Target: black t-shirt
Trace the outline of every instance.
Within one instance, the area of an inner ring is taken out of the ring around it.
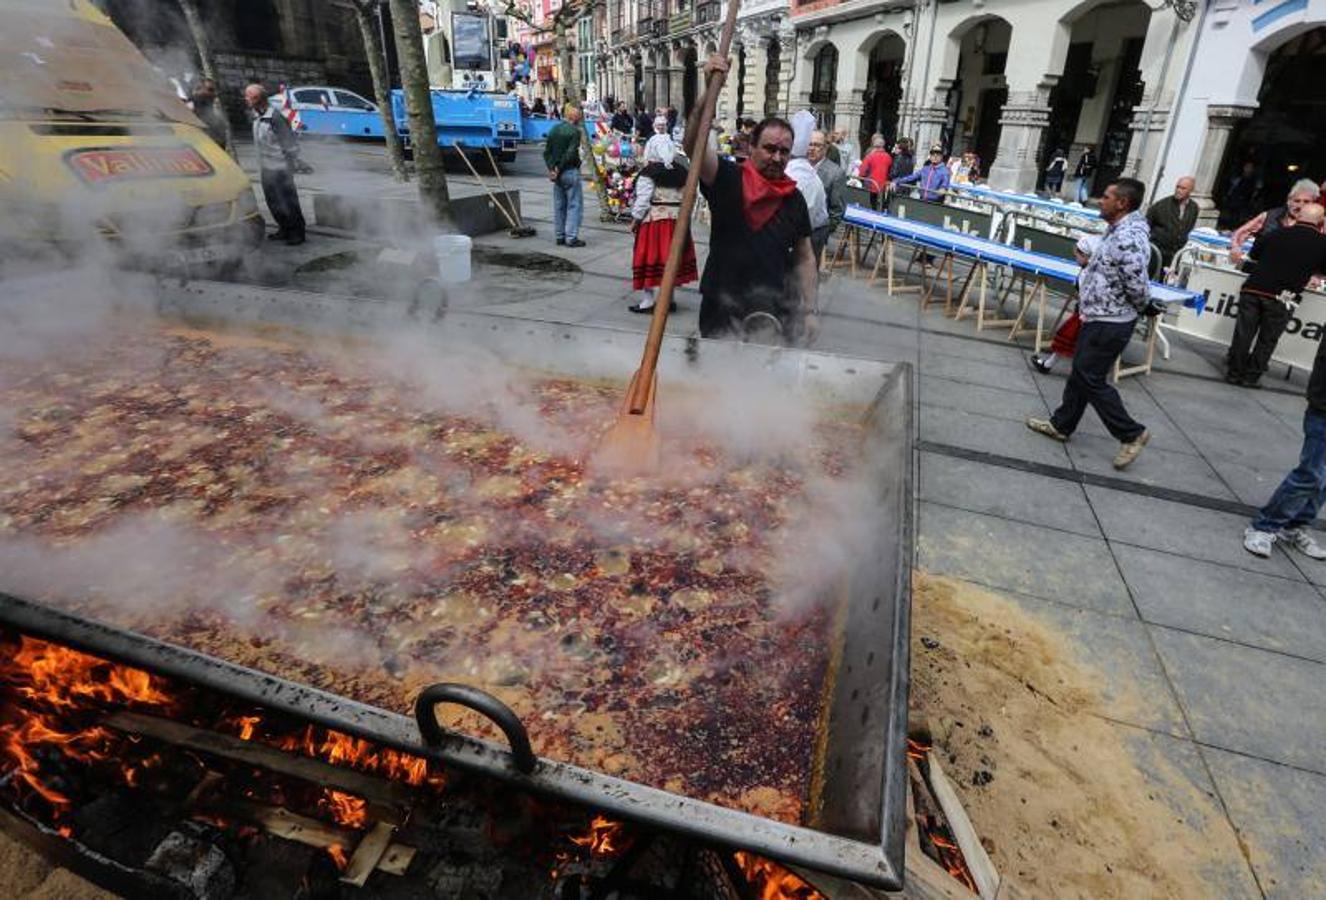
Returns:
[[[797,241],[812,235],[808,208],[800,191],[792,192],[773,216],[759,231],[751,232],[745,217],[741,170],[738,164],[720,158],[717,173],[711,185],[700,187],[711,209],[710,250],[700,285],[701,295],[717,301],[739,316],[759,309],[780,315],[796,306],[800,298],[795,286],[789,283]]]
[[[1283,290],[1299,294],[1314,274],[1326,273],[1326,237],[1312,225],[1296,224],[1286,227],[1281,227],[1257,240],[1248,255],[1258,263],[1251,274],[1245,281],[1241,289],[1275,297]]]

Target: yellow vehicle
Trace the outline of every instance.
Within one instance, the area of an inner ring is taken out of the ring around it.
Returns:
[[[233,258],[260,239],[264,228],[247,174],[205,133],[202,124],[110,19],[85,0],[0,0],[0,240],[10,247],[40,242],[75,250],[100,238],[133,259],[203,264]]]

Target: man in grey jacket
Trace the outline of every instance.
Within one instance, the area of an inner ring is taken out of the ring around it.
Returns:
[[[819,254],[827,244],[832,234],[840,224],[845,213],[846,203],[845,191],[846,185],[846,173],[842,167],[828,158],[827,151],[829,143],[824,132],[816,130],[811,133],[807,156],[825,190],[828,216],[828,222],[812,232],[812,248]]]
[[[1059,441],[1067,441],[1077,427],[1088,405],[1094,408],[1109,432],[1121,443],[1112,465],[1123,470],[1138,456],[1149,438],[1149,431],[1130,417],[1116,388],[1108,382],[1110,370],[1130,341],[1138,316],[1149,304],[1149,281],[1147,271],[1150,254],[1150,230],[1144,216],[1138,210],[1146,191],[1143,184],[1135,179],[1121,178],[1107,187],[1100,202],[1100,214],[1109,227],[1081,274],[1078,287],[1079,311],[1084,322],[1079,333],[1071,374],[1064,390],[1062,402],[1049,419],[1029,417],[1025,424],[1032,430]]]
[[[295,135],[289,123],[281,113],[269,104],[266,89],[260,84],[250,84],[244,89],[245,100],[253,116],[253,142],[258,159],[264,196],[277,226],[277,232],[268,236],[268,240],[283,240],[292,246],[305,242],[305,224],[292,173],[301,167]]]

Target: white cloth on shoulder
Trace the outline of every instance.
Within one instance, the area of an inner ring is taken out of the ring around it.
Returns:
[[[652,162],[657,162],[669,169],[673,166],[677,150],[675,143],[667,134],[655,134],[647,142],[643,156],[645,166]]]

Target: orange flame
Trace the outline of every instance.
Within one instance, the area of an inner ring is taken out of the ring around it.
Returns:
[[[339,870],[344,871],[348,864],[348,858],[346,854],[345,849],[338,844],[332,844],[325,849]]]
[[[300,733],[271,738],[260,733],[261,716],[243,716],[230,724],[239,728],[239,737],[243,740],[253,740],[290,752],[296,752],[370,774],[376,774],[414,786],[426,784],[438,789],[446,783],[442,773],[429,772],[427,762],[424,758],[378,746],[366,740],[335,731],[320,729],[308,724]]]
[[[949,840],[936,830],[932,830],[927,833],[927,839],[936,847],[942,863],[950,875],[960,882],[972,892],[976,892],[978,888],[963,855],[961,850],[955,842]]]
[[[737,851],[734,857],[748,883],[755,889],[758,900],[827,900],[824,895],[791,871],[774,862],[743,851]]]
[[[333,789],[325,788],[322,797],[319,801],[319,806],[329,812],[337,823],[343,826],[359,829],[366,826],[368,819],[365,800],[350,794]]]
[[[587,848],[593,856],[614,856],[626,850],[632,841],[623,823],[617,822],[600,815],[595,817],[586,832],[580,835],[568,835],[569,839],[576,845]]]
[[[170,706],[172,702],[159,680],[144,672],[24,635],[17,652],[8,660],[0,680],[20,697],[26,700],[21,721],[0,723],[0,768],[15,772],[15,780],[43,798],[52,807],[57,818],[72,805],[68,797],[44,783],[39,775],[40,764],[35,751],[41,747],[57,747],[65,757],[89,762],[108,759],[115,738],[105,729],[96,727],[67,731],[58,717],[90,702],[112,705]],[[132,785],[141,770],[128,767],[121,774]]]

